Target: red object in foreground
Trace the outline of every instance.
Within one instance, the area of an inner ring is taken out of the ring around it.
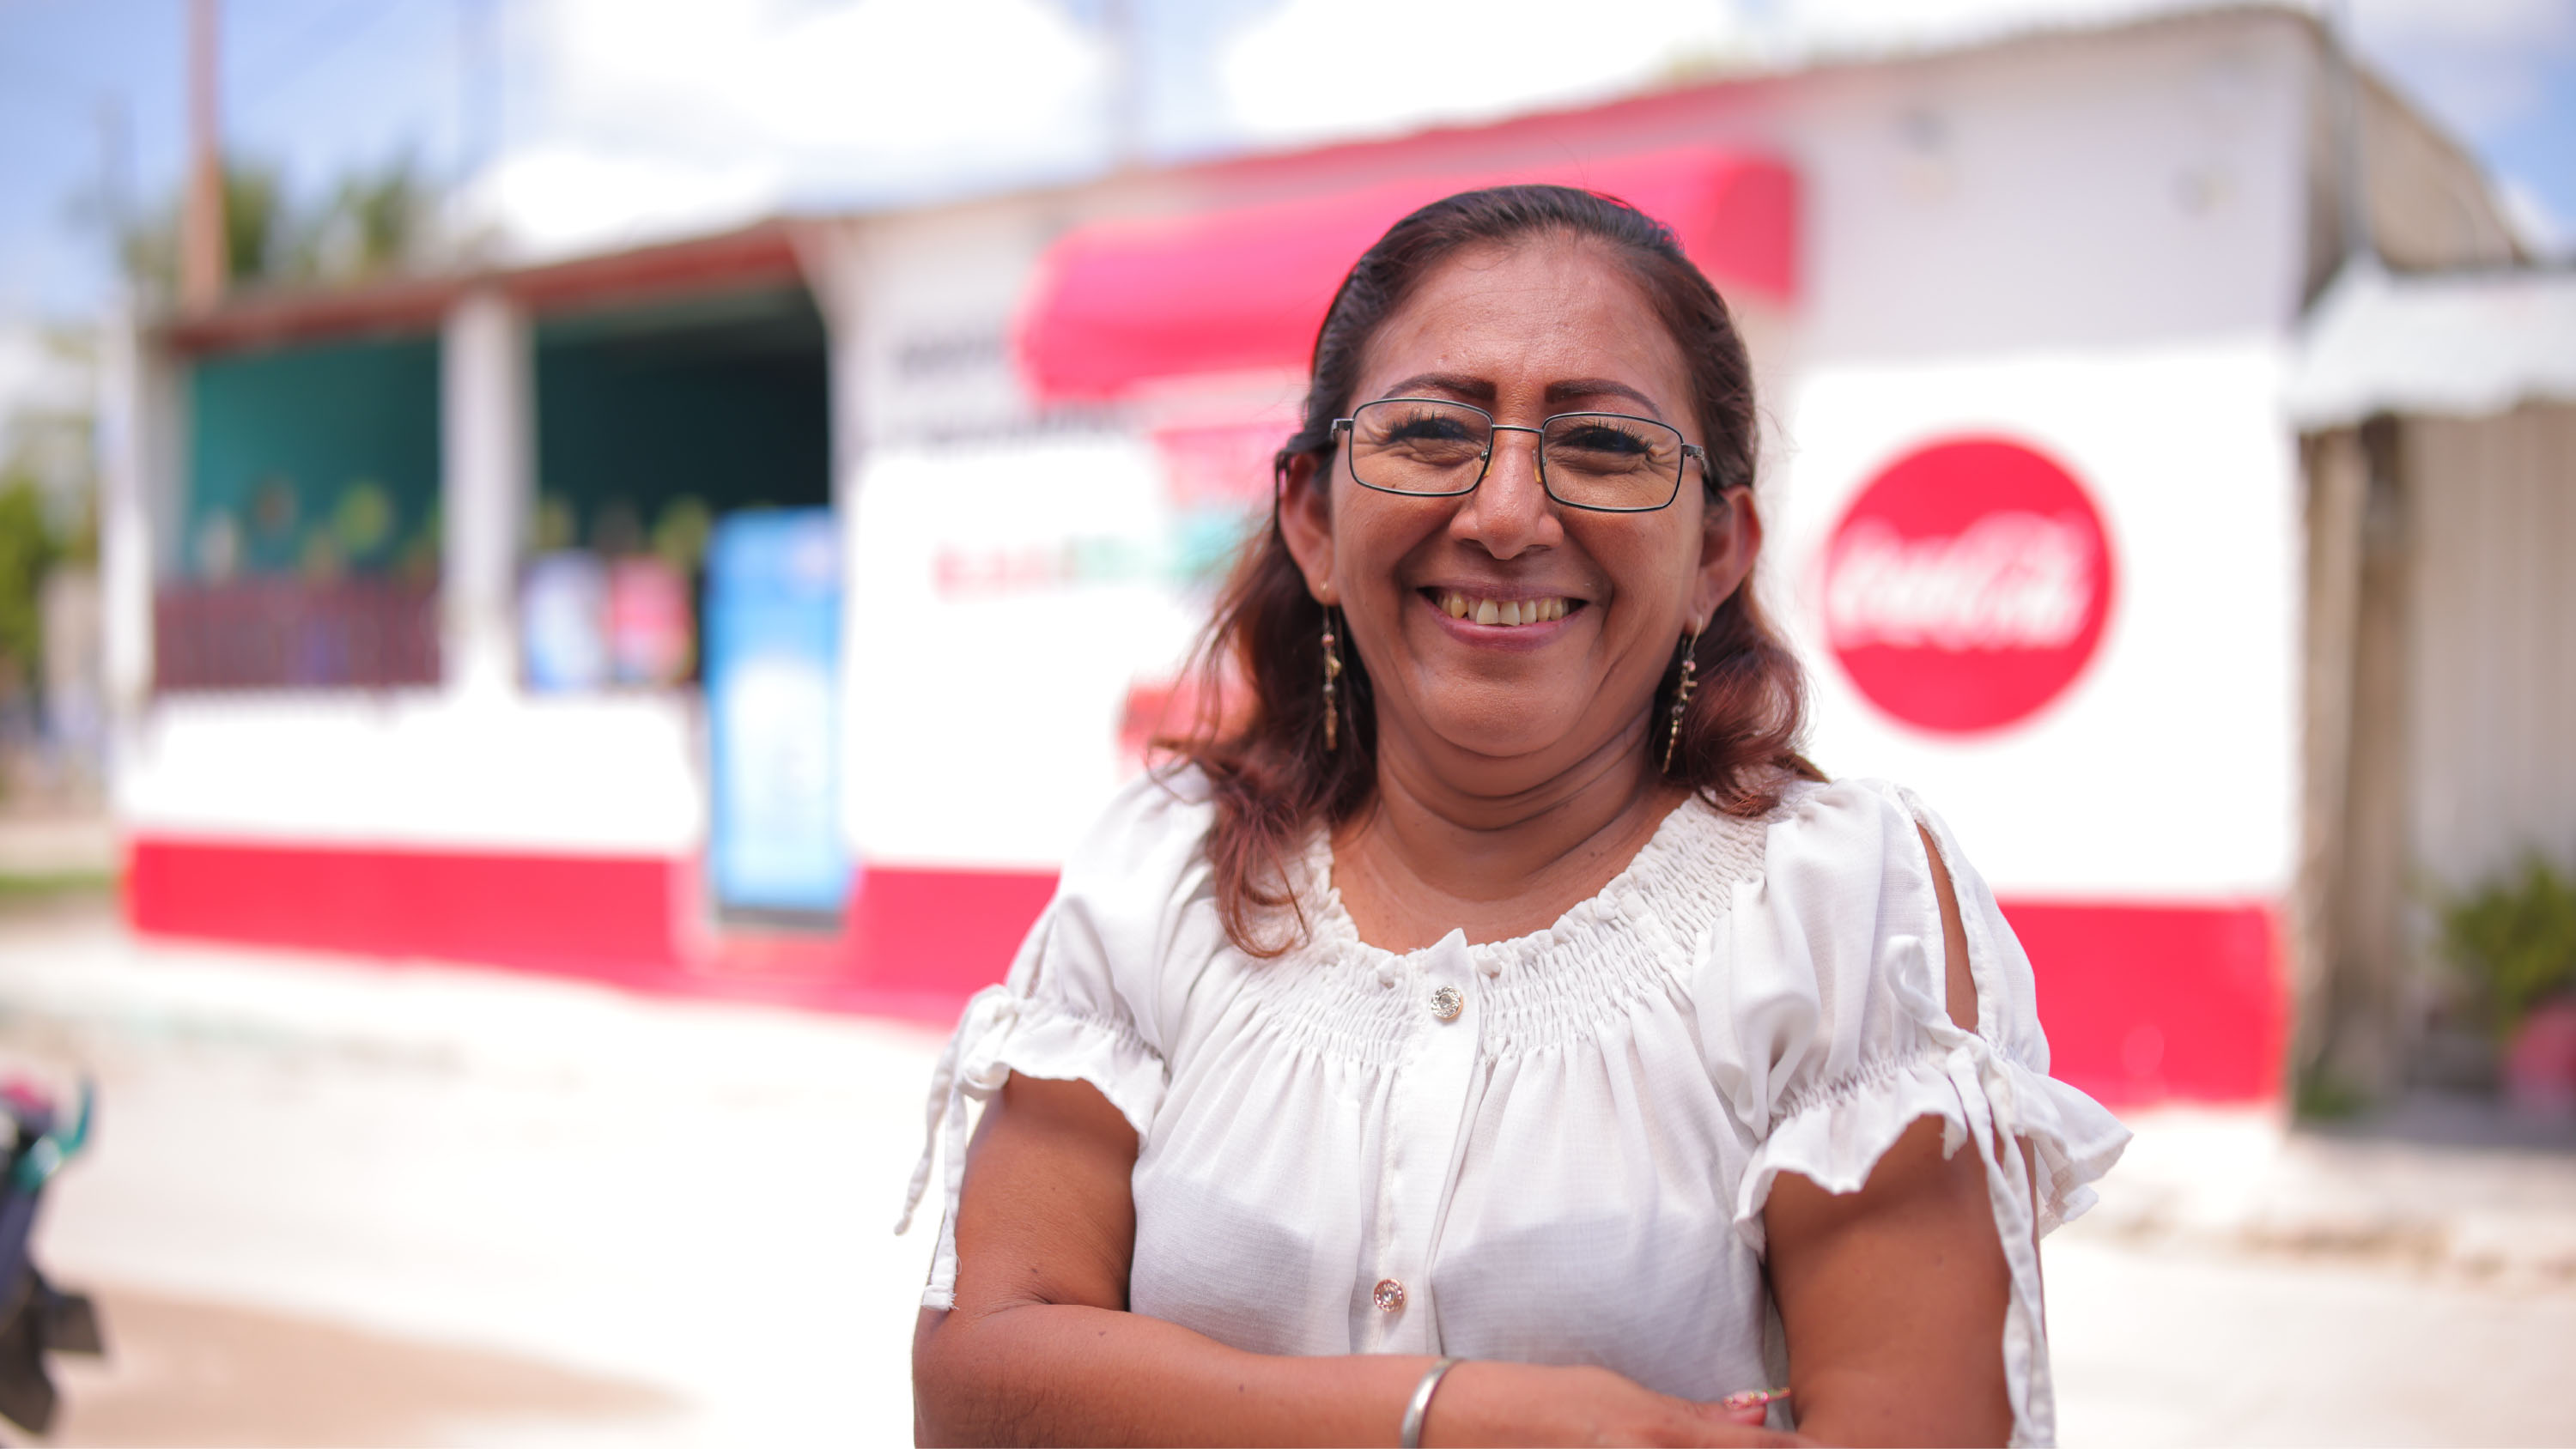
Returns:
[[[1317,197],[1155,222],[1105,222],[1073,229],[1049,248],[1020,326],[1019,349],[1024,371],[1039,394],[1050,399],[1110,397],[1149,379],[1306,364],[1325,310],[1352,263],[1393,223],[1423,204],[1458,191],[1502,183],[1539,182],[1577,186],[1620,197],[1672,227],[1687,252],[1723,291],[1742,288],[1785,302],[1796,290],[1795,173],[1777,160],[1701,147],[1592,162],[1425,176]]]
[[[976,989],[999,980],[1056,885],[1051,873],[869,867],[840,934],[708,933],[697,914],[696,867],[686,860],[300,846],[163,837],[132,842],[126,908],[137,931],[407,959],[477,963],[599,980],[649,992],[746,998],[946,1024]],[[2262,1101],[2277,1097],[2286,1020],[2272,909],[2263,904],[2005,903],[2005,912],[2033,961],[2055,1075],[2112,1104],[2161,1100]]]

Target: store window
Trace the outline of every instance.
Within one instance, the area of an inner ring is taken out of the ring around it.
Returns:
[[[162,690],[373,688],[435,684],[441,675],[436,601],[440,559],[439,353],[434,336],[340,342],[200,357],[189,367],[186,382],[190,440],[175,566],[155,589],[155,685]]]
[[[824,322],[803,288],[719,292],[651,306],[594,311],[544,320],[535,331],[537,499],[520,600],[521,660],[527,685],[536,692],[681,686],[699,680],[706,549],[718,520],[745,510],[826,507],[830,496],[828,390]]]

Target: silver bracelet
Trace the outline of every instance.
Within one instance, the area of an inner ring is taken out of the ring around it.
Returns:
[[[1420,1449],[1422,1434],[1428,1410],[1435,1392],[1445,1375],[1461,1361],[1457,1358],[1445,1357],[1440,1359],[1426,1371],[1416,1386],[1403,1416],[1400,1439],[1401,1449]]]

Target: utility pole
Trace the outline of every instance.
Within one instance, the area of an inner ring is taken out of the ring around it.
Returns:
[[[219,122],[219,0],[189,0],[189,114],[190,168],[181,230],[180,301],[184,311],[206,312],[220,303],[228,277],[229,264]]]

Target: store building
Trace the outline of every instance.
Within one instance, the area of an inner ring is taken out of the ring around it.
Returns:
[[[1821,765],[1906,780],[1948,816],[2032,953],[2059,1072],[2109,1100],[2275,1098],[2313,950],[2316,731],[2314,443],[2287,398],[2313,357],[2310,313],[2361,241],[2396,272],[2509,267],[2522,261],[2475,166],[2381,86],[2349,75],[2303,13],[2254,7],[1680,87],[1608,105],[919,209],[792,222],[617,256],[334,296],[255,300],[137,335],[108,548],[118,802],[131,842],[130,912],[142,930],[473,961],[935,1016],[999,973],[1091,813],[1140,763],[1229,549],[1261,521],[1316,320],[1348,261],[1412,205],[1470,184],[1545,179],[1611,191],[1666,219],[1739,310],[1765,387],[1769,589],[1811,664]],[[708,560],[693,618],[723,617],[729,537],[753,576],[805,568],[839,625],[796,635],[820,671],[618,668],[615,620],[634,617],[645,661],[676,576]],[[243,619],[338,620],[365,647],[240,643]],[[786,909],[738,889],[729,845],[806,884]],[[604,642],[557,672],[542,616],[585,620]],[[317,546],[292,520],[347,515],[340,543]],[[712,552],[682,548],[693,516],[713,525]],[[788,537],[816,517],[835,549]]]

